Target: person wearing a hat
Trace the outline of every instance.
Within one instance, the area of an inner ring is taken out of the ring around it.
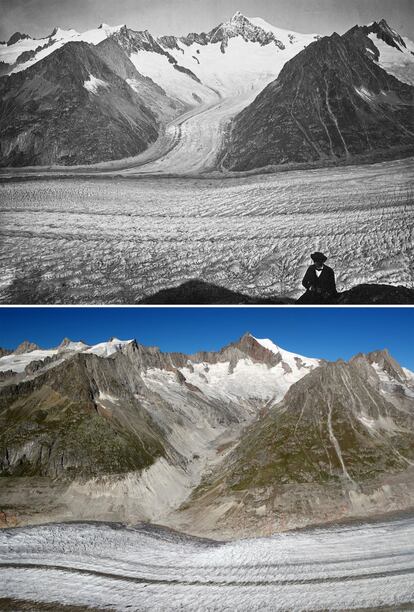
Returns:
[[[323,253],[319,252],[311,253],[311,258],[314,263],[308,267],[302,282],[307,292],[299,298],[298,303],[318,304],[331,303],[337,294],[335,281],[335,277],[333,269],[325,265],[327,258]]]

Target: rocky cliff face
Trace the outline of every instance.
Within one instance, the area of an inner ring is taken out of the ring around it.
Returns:
[[[0,419],[0,471],[13,512],[30,522],[32,514],[40,511],[42,518],[79,518],[127,520],[153,520],[195,533],[219,536],[264,533],[296,525],[372,511],[385,511],[393,499],[394,508],[405,508],[414,495],[408,476],[414,461],[414,375],[399,365],[386,350],[358,355],[349,362],[331,363],[290,353],[267,339],[257,339],[249,333],[217,352],[169,353],[131,341],[112,340],[92,346],[66,339],[56,348],[0,357]],[[25,492],[31,483],[50,493],[29,503],[18,493],[21,482]],[[59,496],[54,507],[44,501],[55,494]],[[0,492],[0,509],[9,505]]]
[[[261,533],[299,524],[306,524],[367,512],[383,511],[387,508],[395,485],[395,507],[409,505],[414,497],[411,472],[414,465],[414,382],[385,350],[359,356],[347,363],[341,361],[323,364],[290,387],[282,401],[272,407],[268,415],[254,423],[218,469],[207,476],[182,511],[182,524],[189,520],[213,532],[220,520],[220,529],[229,534],[235,532],[236,526],[243,525],[244,533]]]
[[[33,475],[74,478],[140,470],[151,465],[159,457],[168,457],[173,465],[184,465],[195,454],[206,454],[208,445],[230,427],[239,432],[239,425],[251,421],[260,407],[277,392],[281,395],[293,380],[297,380],[319,363],[315,360],[294,372],[285,360],[282,349],[272,352],[247,333],[236,343],[231,344],[217,353],[201,353],[191,356],[178,353],[163,353],[157,348],[145,347],[133,341],[123,343],[115,340],[92,347],[66,339],[57,348],[49,351],[32,350],[30,342],[25,344],[29,352],[23,354],[20,348],[0,361],[0,368],[4,373],[4,382],[0,384],[0,419],[2,424],[0,469],[3,475]],[[249,370],[259,375],[265,388],[241,383]],[[191,441],[195,419],[205,424],[205,430]],[[181,443],[184,435],[189,437],[183,448]]]
[[[277,79],[261,92],[257,98],[233,120],[222,162],[226,168],[238,171],[290,163],[323,162],[338,160],[350,161],[362,153],[374,156],[397,154],[414,150],[414,88],[391,75],[378,65],[379,52],[367,29],[356,27],[341,37],[335,33],[311,44],[286,64]],[[383,21],[378,31],[388,44],[404,43],[400,37],[390,39]]]
[[[98,28],[81,34],[73,30],[55,29],[50,36],[40,40],[15,36],[8,45],[0,43],[0,74],[8,75],[0,78],[0,93],[3,111],[0,123],[1,150],[0,163],[7,166],[62,164],[71,165],[106,161],[135,155],[147,148],[171,119],[196,106],[218,103],[223,97],[239,95],[262,87],[278,74],[284,62],[313,39],[314,35],[302,35],[277,29],[261,20],[251,20],[237,12],[229,21],[221,24],[208,33],[190,34],[184,37],[164,36],[157,39],[149,32],[130,30],[126,25],[111,27],[103,24]]]
[[[282,50],[285,49],[284,43],[275,36],[274,32],[265,30],[261,27],[256,25],[238,10],[229,21],[221,23],[206,34],[198,35],[191,35],[179,39],[187,45],[193,44],[194,40],[204,45],[211,43],[220,42],[221,53],[225,53],[229,40],[236,37],[240,36],[247,42],[257,42],[262,46],[271,44]]]
[[[0,122],[1,152],[0,162],[3,166],[12,165],[63,164],[90,163],[134,155],[142,151],[157,138],[161,123],[168,120],[184,108],[178,103],[171,101],[162,89],[140,75],[121,48],[111,39],[95,47],[84,42],[70,42],[26,70],[0,79],[0,90],[3,112]]]

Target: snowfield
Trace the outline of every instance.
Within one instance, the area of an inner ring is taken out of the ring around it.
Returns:
[[[279,534],[271,537],[225,542],[202,540],[154,526],[125,527],[119,524],[88,523],[56,524],[0,531],[0,604],[3,597],[56,604],[79,605],[122,611],[133,610],[150,611],[256,611],[380,609],[386,605],[398,610],[414,604],[414,525],[412,516],[383,521]]]
[[[19,354],[13,353],[0,358],[0,372],[5,372],[9,370],[18,373],[23,373],[26,367],[31,363],[35,361],[42,361],[49,357],[55,357],[60,356],[62,360],[70,356],[75,352],[91,353],[103,358],[110,356],[132,342],[134,340],[128,340],[124,341],[113,337],[111,340],[91,346],[89,346],[82,342],[70,342],[63,347],[45,350],[39,349]]]
[[[336,273],[339,291],[364,282],[414,285],[413,259],[414,245],[413,158],[404,160],[367,165],[297,171],[230,179],[152,178],[76,178],[3,181],[0,185],[0,299],[2,303],[132,303],[160,289],[179,284],[191,278],[198,278],[242,292],[265,296],[284,294],[296,297],[301,294],[301,280],[308,264],[310,253],[317,250],[326,252]]]

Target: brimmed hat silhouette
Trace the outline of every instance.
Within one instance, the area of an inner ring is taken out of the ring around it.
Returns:
[[[311,259],[316,263],[324,263],[327,259],[327,258],[323,253],[319,252],[316,252],[311,254]]]

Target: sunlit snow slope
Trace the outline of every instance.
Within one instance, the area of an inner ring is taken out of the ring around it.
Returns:
[[[66,30],[59,28],[55,28],[49,36],[42,39],[23,38],[12,44],[4,43],[0,45],[0,62],[4,62],[7,65],[8,73],[16,73],[24,70],[46,57],[64,45],[69,42],[79,42],[81,41],[96,45],[119,30],[123,26],[110,26],[106,24],[102,24],[97,28],[80,33],[73,29]],[[23,52],[27,54],[27,59],[21,62],[22,56]]]
[[[109,341],[90,346],[82,342],[69,342],[62,346],[56,348],[44,350],[40,349],[22,353],[12,353],[0,358],[0,372],[10,371],[18,373],[24,372],[26,366],[36,361],[42,361],[47,358],[68,358],[76,352],[91,353],[101,357],[107,357],[113,354],[124,346],[132,342],[132,340],[123,341],[112,337]]]
[[[284,64],[315,39],[314,35],[293,33],[278,29],[259,18],[248,19],[236,13],[228,23],[222,24],[222,28],[231,35],[225,47],[213,35],[207,45],[195,41],[189,45],[181,39],[175,39],[175,47],[167,49],[181,66],[191,71],[215,96],[205,97],[201,94],[204,104],[184,120],[179,118],[166,129],[167,143],[165,153],[153,162],[143,164],[141,168],[132,167],[129,172],[139,173],[164,174],[200,173],[214,168],[221,145],[224,129],[232,117],[249,105],[263,88],[277,77]],[[189,78],[171,69],[171,65],[166,58],[151,51],[141,51],[130,56],[139,72],[163,86],[168,94],[190,103],[192,93],[188,86]],[[272,33],[280,43],[280,47],[273,43],[263,44],[257,40],[246,40],[245,25],[240,26],[240,19],[248,21],[254,31]],[[159,150],[159,141],[141,158],[144,163],[152,150]],[[165,140],[164,134],[160,139]]]

